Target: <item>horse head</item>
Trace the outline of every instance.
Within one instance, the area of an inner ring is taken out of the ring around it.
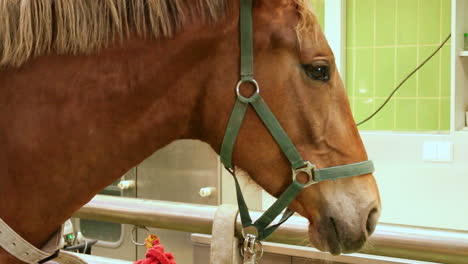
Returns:
[[[291,0],[264,1],[259,0],[254,3],[253,27],[254,35],[254,73],[259,88],[243,84],[239,92],[246,98],[259,91],[304,159],[311,161],[319,168],[323,168],[355,163],[367,160],[367,155],[353,118],[343,83],[340,77],[333,53],[328,44],[314,15],[307,5],[307,1]],[[309,233],[312,244],[319,249],[336,254],[356,251],[360,249],[374,230],[380,213],[380,196],[372,173],[348,178],[322,182],[304,189],[289,206],[310,221]],[[272,195],[278,197],[291,183],[291,166],[275,140],[253,109],[248,109],[237,139],[233,153],[233,163],[247,172],[251,178]],[[224,26],[224,36],[230,36],[219,40],[219,45],[214,51],[214,56],[223,59],[212,69],[213,75],[210,87],[206,89],[205,99],[209,104],[203,114],[204,125],[202,138],[211,144],[215,150],[220,151],[222,139],[235,98],[234,87],[238,72],[236,63],[239,55],[239,42],[231,37],[238,35],[238,14]]]

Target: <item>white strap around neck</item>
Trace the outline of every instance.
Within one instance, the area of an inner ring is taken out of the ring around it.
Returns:
[[[62,233],[63,228],[56,232],[49,240],[45,246],[41,250],[35,247],[19,235],[12,229],[0,218],[0,247],[7,251],[11,255],[24,262],[31,264],[35,264],[51,256],[60,248]]]

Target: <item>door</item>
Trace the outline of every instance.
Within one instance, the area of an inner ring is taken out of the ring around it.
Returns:
[[[138,180],[137,191],[137,198],[161,200],[209,205],[218,205],[220,201],[219,188],[219,183],[221,167],[218,156],[207,144],[199,141],[189,140],[182,140],[173,143],[158,151],[139,165],[137,168],[137,176]],[[162,244],[164,244],[166,251],[174,253],[177,263],[182,263],[189,264],[193,263],[193,245],[190,238],[190,233],[158,229],[150,229],[151,232],[159,236]],[[138,240],[142,242],[147,235],[146,230],[140,229],[138,232]],[[146,247],[138,247],[138,258],[144,258],[146,251]]]
[[[100,193],[103,194],[150,199],[209,205],[218,205],[220,201],[220,174],[221,168],[218,156],[206,143],[193,140],[181,140],[173,143],[156,152],[113,184]],[[76,225],[87,239],[99,239],[98,244],[93,247],[92,255],[135,261],[145,257],[146,247],[134,245],[132,241],[133,226],[79,219],[75,219]],[[173,253],[178,263],[193,264],[193,251],[189,233],[149,228],[150,232],[159,236],[162,244],[164,244],[166,251]],[[139,228],[134,233],[133,240],[142,243],[148,234],[147,230]],[[123,189],[118,188],[121,181],[134,181],[134,184],[120,185]]]

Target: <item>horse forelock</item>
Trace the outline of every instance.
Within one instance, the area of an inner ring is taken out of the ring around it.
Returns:
[[[311,1],[307,0],[294,0],[297,6],[297,10],[299,15],[299,22],[296,28],[298,38],[300,41],[303,34],[308,34],[312,33],[315,34],[314,38],[317,39],[317,34],[320,30],[318,29],[319,25],[314,9],[312,6]]]
[[[18,66],[33,57],[50,53],[65,54],[88,54],[117,40],[123,40],[131,33],[143,38],[171,37],[193,19],[200,19],[207,23],[216,22],[225,15],[229,0],[84,0],[0,0],[0,66]],[[300,21],[297,28],[299,38],[303,31],[314,32],[317,21],[308,0],[293,0],[297,4]]]
[[[0,0],[0,66],[4,65],[19,66],[31,57],[46,54],[50,52],[61,54],[70,54],[89,53],[116,40],[122,40],[131,33],[143,38],[171,37],[193,19],[201,20],[207,23],[215,22],[225,14],[228,0],[86,0]]]

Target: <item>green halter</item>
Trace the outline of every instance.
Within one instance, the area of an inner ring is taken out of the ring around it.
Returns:
[[[275,117],[261,96],[258,83],[254,80],[253,65],[253,33],[252,10],[252,0],[240,0],[240,80],[237,85],[236,90],[237,99],[226,129],[221,148],[221,160],[226,168],[233,174],[232,153],[237,137],[249,103],[254,109],[275,140],[282,151],[290,162],[292,169],[293,180],[287,189],[283,192],[275,203],[254,223],[252,221],[238,182],[235,175],[236,191],[239,209],[243,228],[254,227],[257,234],[255,234],[258,240],[263,240],[268,236],[290,217],[294,212],[287,209],[278,224],[269,226],[273,221],[290,203],[300,192],[304,188],[325,180],[336,180],[342,178],[368,174],[374,172],[374,167],[372,161],[367,161],[340,166],[318,169],[311,163],[303,160],[300,154]],[[239,88],[244,83],[251,83],[255,86],[256,90],[254,94],[248,98],[241,95]],[[307,183],[303,184],[296,180],[296,176],[300,173],[306,173],[309,178]]]

